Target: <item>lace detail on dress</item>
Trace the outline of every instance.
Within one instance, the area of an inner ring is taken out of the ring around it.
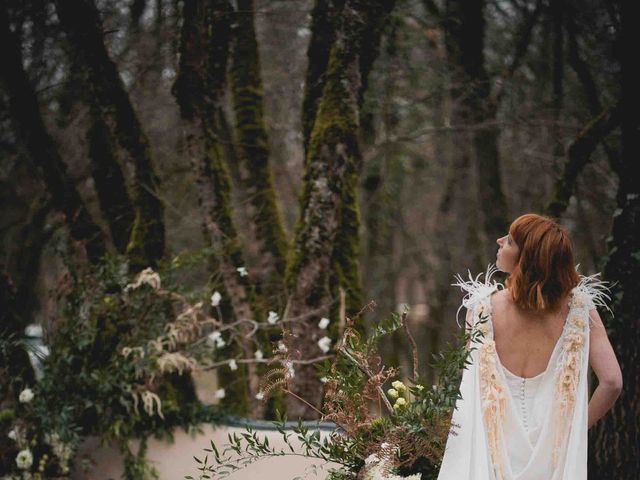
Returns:
[[[566,333],[562,345],[562,349],[555,373],[554,382],[555,386],[554,395],[555,406],[554,411],[554,423],[555,428],[553,458],[554,467],[558,463],[559,452],[563,451],[562,445],[568,438],[567,429],[571,424],[575,407],[577,389],[580,382],[580,375],[586,341],[586,326],[584,306],[588,304],[588,300],[583,293],[574,290],[573,300],[566,328]]]

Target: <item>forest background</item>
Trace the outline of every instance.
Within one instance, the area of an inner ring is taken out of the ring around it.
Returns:
[[[139,0],[1,1],[0,24],[3,63],[0,120],[1,243],[3,335],[18,334],[31,324],[41,325],[46,344],[54,345],[70,312],[61,307],[89,265],[103,265],[103,254],[121,255],[129,278],[149,267],[160,272],[173,269],[172,283],[206,298],[219,291],[221,302],[210,307],[229,323],[249,318],[260,324],[287,323],[297,342],[296,373],[290,389],[319,403],[323,383],[311,360],[326,358],[345,323],[373,299],[378,306],[365,314],[371,324],[406,306],[419,350],[421,375],[433,384],[438,380],[428,360],[454,336],[460,295],[451,285],[455,272],[480,272],[495,261],[496,239],[506,234],[511,219],[531,211],[554,216],[571,230],[581,274],[603,271],[603,278],[615,283],[612,307],[616,315],[605,322],[625,375],[625,390],[611,413],[590,432],[591,469],[637,471],[638,459],[619,445],[638,445],[637,303],[640,250],[638,239],[638,79],[631,66],[635,31],[623,0],[384,0],[208,1]],[[260,402],[260,381],[275,333],[263,329],[248,340],[239,339],[224,353],[247,361],[219,378],[230,385],[221,403],[234,412],[269,419],[278,405],[295,417],[314,418],[313,410],[291,396]],[[409,346],[402,335],[393,335],[381,351],[390,363],[410,369]],[[19,383],[3,380],[3,401],[10,403],[29,376],[14,363],[1,366]],[[131,333],[116,320],[99,345],[121,345],[116,337]],[[191,387],[174,378],[172,385],[188,392]]]

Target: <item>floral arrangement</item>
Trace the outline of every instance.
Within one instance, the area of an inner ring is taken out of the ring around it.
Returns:
[[[391,317],[371,327],[366,335],[359,332],[356,323],[362,311],[353,320],[348,318],[346,327],[335,347],[335,354],[319,366],[324,386],[324,402],[321,410],[316,410],[320,419],[334,422],[337,428],[322,439],[319,430],[311,430],[300,422],[288,433],[284,417],[273,423],[282,436],[287,448],[278,449],[271,446],[266,438],[260,438],[249,426],[244,434],[230,436],[229,443],[219,447],[212,442],[203,459],[196,457],[201,480],[207,478],[222,478],[258,460],[276,456],[299,455],[339,464],[341,468],[329,470],[331,480],[363,479],[396,480],[403,478],[428,480],[436,478],[450,426],[451,413],[460,394],[458,387],[463,369],[469,364],[469,352],[464,346],[467,341],[483,334],[475,330],[461,331],[455,341],[442,352],[432,356],[432,365],[438,376],[438,383],[428,387],[419,375],[417,349],[406,320],[408,312],[407,308],[401,315],[392,312]],[[402,328],[412,347],[413,372],[407,380],[401,380],[398,368],[385,366],[377,346],[382,337]],[[284,341],[274,348],[274,359],[283,366],[272,369],[263,379],[262,395],[266,396],[277,390],[296,396],[287,386],[292,374],[289,367],[290,357]],[[375,306],[372,301],[365,309]],[[293,443],[296,439],[301,448]]]

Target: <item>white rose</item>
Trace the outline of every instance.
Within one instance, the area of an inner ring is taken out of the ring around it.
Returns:
[[[33,456],[29,448],[24,450],[20,451],[17,455],[15,460],[18,468],[25,470],[30,468],[33,462]]]
[[[19,401],[22,403],[29,403],[34,397],[33,391],[29,388],[25,388],[19,395]]]
[[[317,343],[320,349],[325,353],[327,353],[330,349],[330,348],[332,341],[329,337],[325,336],[320,339]]]
[[[217,291],[215,291],[211,296],[211,306],[216,307],[220,304],[221,298],[221,294]]]
[[[221,388],[217,390],[216,389],[215,396],[217,399],[221,399],[225,398],[226,393],[224,388]]]
[[[326,329],[328,326],[330,322],[331,321],[327,318],[324,317],[319,321],[318,326],[321,329]]]

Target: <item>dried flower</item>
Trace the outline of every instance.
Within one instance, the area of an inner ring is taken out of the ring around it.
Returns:
[[[133,283],[126,285],[124,290],[127,291],[139,288],[141,285],[146,284],[150,286],[155,290],[160,289],[161,285],[161,280],[159,274],[153,271],[152,267],[148,267],[140,272]]]
[[[327,318],[324,317],[319,321],[318,326],[321,329],[326,329],[328,326],[330,322],[331,321]]]

